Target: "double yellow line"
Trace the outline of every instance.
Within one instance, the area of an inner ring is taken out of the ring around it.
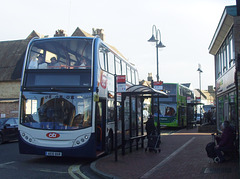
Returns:
[[[72,165],[68,168],[68,172],[70,176],[74,179],[79,179],[79,176],[84,179],[91,179],[89,178],[80,171],[80,169],[81,165]]]

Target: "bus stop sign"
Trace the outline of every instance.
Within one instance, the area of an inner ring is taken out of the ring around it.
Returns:
[[[159,91],[163,90],[163,81],[158,81],[153,83],[154,87],[154,89],[159,90]]]
[[[117,78],[117,92],[120,92],[118,93],[122,92],[126,92],[126,76],[124,75],[118,75]]]

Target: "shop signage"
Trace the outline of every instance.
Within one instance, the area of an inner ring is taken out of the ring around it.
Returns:
[[[235,87],[235,81],[234,83],[235,79],[234,81],[235,68],[232,68],[220,78],[216,81],[216,90],[217,94],[223,93],[224,92],[234,87]]]

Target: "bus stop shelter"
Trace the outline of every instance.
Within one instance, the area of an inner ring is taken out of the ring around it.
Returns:
[[[125,91],[127,92],[121,92],[121,102],[120,119],[122,123],[121,122],[122,146],[122,155],[126,154],[125,153],[125,149],[128,148],[130,149],[130,152],[132,152],[132,146],[133,142],[136,146],[136,149],[138,149],[138,145],[140,140],[141,140],[141,146],[144,147],[144,138],[147,136],[144,133],[143,109],[143,105],[144,99],[149,98],[153,99],[156,98],[164,98],[168,97],[166,93],[147,86],[139,85],[135,85],[130,87]],[[160,123],[159,116],[158,114],[158,118],[157,127],[159,134],[160,132]],[[157,113],[159,114],[160,113],[159,108],[159,100],[157,100],[158,109]],[[115,148],[115,158],[117,161],[117,148]],[[153,115],[153,111],[153,105],[151,105],[151,111]],[[115,137],[115,142],[117,142],[116,139]]]
[[[189,110],[187,112],[187,129],[192,128],[194,124],[196,127],[196,123],[197,121],[196,122],[197,112],[195,111],[192,112],[194,113],[189,112],[193,110]],[[189,107],[195,108],[199,105],[203,105],[204,104],[196,101],[192,101],[192,102],[187,104],[188,106],[187,110],[188,109],[189,109]],[[204,117],[202,116],[201,116],[202,118]]]

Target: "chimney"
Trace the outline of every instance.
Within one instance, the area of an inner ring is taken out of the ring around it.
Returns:
[[[54,37],[64,36],[67,36],[65,31],[61,29],[59,29],[55,32]]]
[[[104,42],[105,40],[104,30],[102,29],[98,29],[92,28],[92,35],[94,36],[98,35]]]
[[[147,81],[152,81],[153,80],[152,75],[152,73],[148,73],[148,76]]]

